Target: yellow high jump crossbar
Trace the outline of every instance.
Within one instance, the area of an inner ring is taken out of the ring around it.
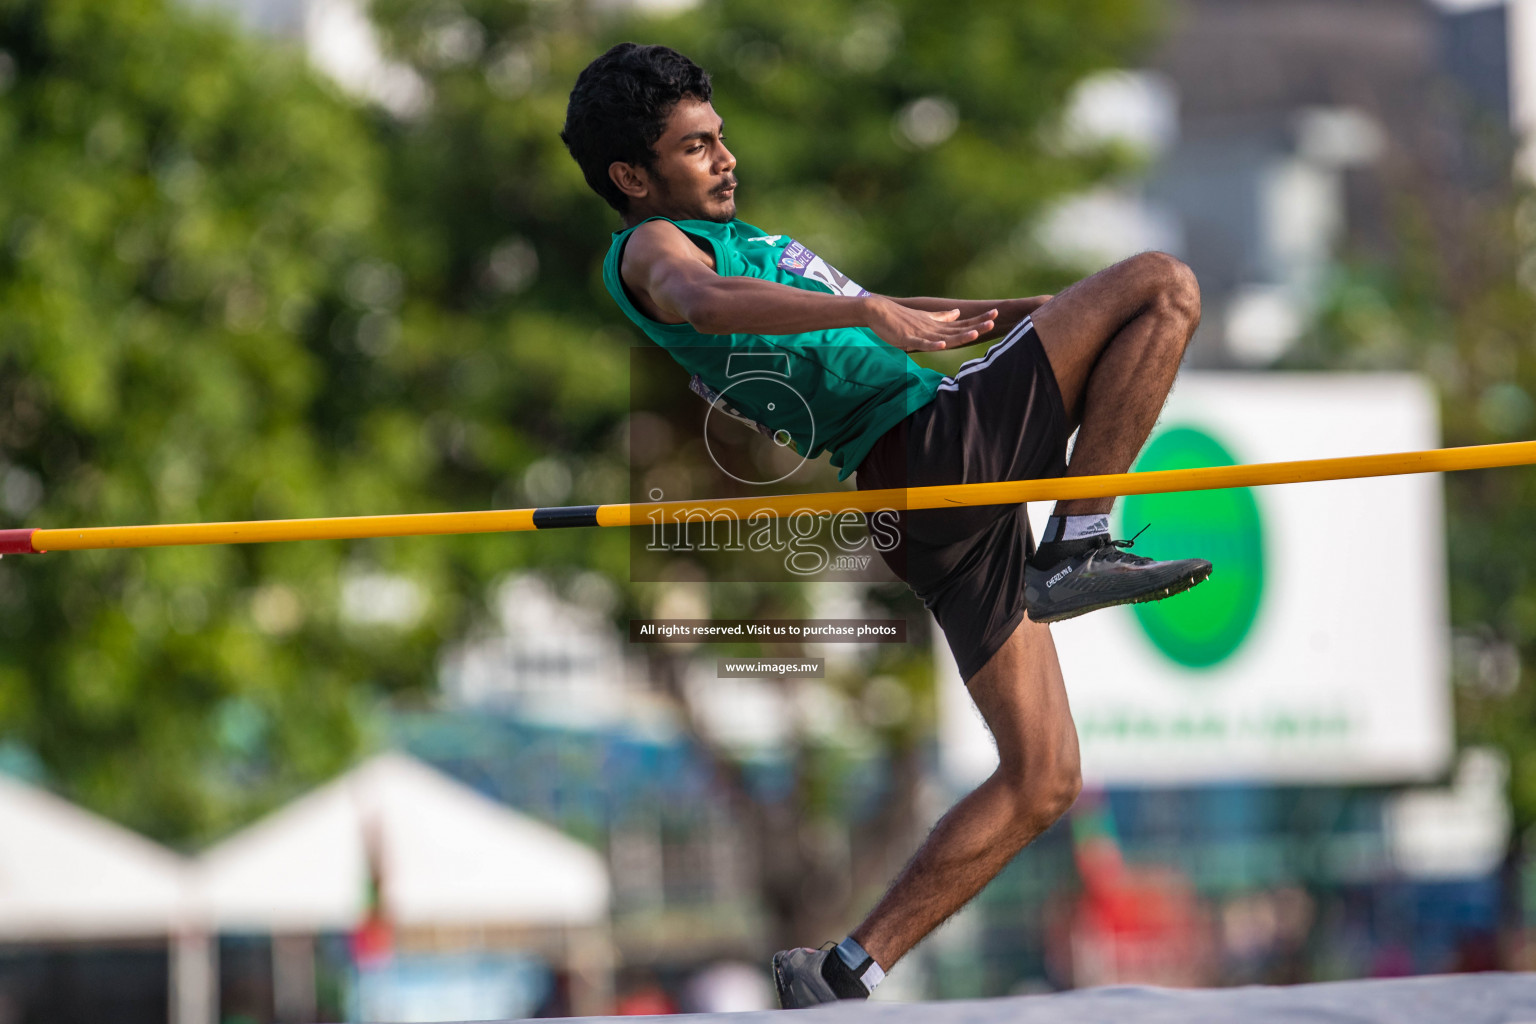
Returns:
[[[33,554],[53,551],[508,532],[590,526],[606,527],[685,523],[715,518],[746,519],[877,511],[881,509],[929,509],[1229,488],[1502,467],[1536,464],[1536,440],[1402,453],[1136,473],[808,494],[464,512],[210,523],[78,528],[0,530],[0,554]]]

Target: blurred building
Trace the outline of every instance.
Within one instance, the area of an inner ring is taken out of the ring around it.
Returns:
[[[1165,248],[1189,262],[1203,286],[1204,318],[1189,355],[1191,366],[1262,367],[1275,362],[1306,327],[1335,260],[1347,255],[1381,253],[1393,244],[1394,198],[1431,186],[1475,191],[1499,185],[1515,157],[1528,176],[1536,167],[1529,146],[1536,133],[1536,4],[1513,0],[1179,0],[1172,26],[1145,69],[1107,74],[1084,82],[1069,118],[1071,130],[1088,139],[1119,139],[1145,152],[1152,164],[1148,176],[1064,203],[1042,226],[1038,240],[1084,265],[1101,265],[1146,248]]]

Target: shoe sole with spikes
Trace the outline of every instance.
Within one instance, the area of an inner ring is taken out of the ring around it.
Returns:
[[[1188,559],[1159,562],[1125,553],[1118,548],[1107,545],[1044,569],[1026,566],[1025,606],[1030,621],[1046,623],[1063,621],[1104,608],[1162,600],[1188,590],[1209,578],[1212,571],[1211,563],[1202,559]]]

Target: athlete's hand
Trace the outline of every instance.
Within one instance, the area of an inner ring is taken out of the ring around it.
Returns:
[[[959,309],[931,312],[911,309],[883,296],[870,295],[869,300],[868,327],[880,338],[895,347],[907,351],[935,351],[970,343],[993,328],[998,311],[994,309],[963,320],[959,319]]]

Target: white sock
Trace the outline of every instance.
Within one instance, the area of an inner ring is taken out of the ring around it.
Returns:
[[[1050,516],[1041,539],[1041,543],[1078,540],[1109,534],[1109,513],[1069,516]]]

